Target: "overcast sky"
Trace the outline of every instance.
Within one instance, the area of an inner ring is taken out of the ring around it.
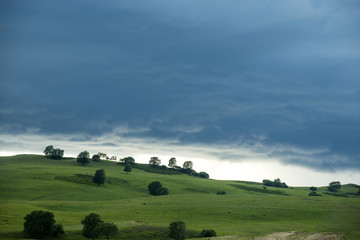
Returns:
[[[236,167],[243,168],[247,164],[258,173],[269,166],[281,166],[288,172],[301,170],[333,176],[349,176],[345,180],[360,184],[360,2],[356,0],[299,0],[295,1],[239,0],[191,0],[171,1],[167,0],[91,1],[37,1],[0,0],[0,154],[27,152],[41,153],[45,146],[52,144],[65,150],[65,155],[74,155],[83,150],[107,152],[122,156],[132,155],[146,158],[154,154],[197,161],[207,170],[216,175],[212,162],[222,163],[235,171]],[[301,184],[301,179],[295,180],[292,184]],[[269,177],[264,173],[259,179]],[[236,179],[245,179],[239,174]]]

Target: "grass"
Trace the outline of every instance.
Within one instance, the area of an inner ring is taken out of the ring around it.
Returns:
[[[326,187],[319,188],[320,197],[310,197],[308,188],[298,188],[280,189],[271,187],[263,188],[261,183],[237,181],[221,181],[198,178],[176,173],[154,173],[149,166],[138,164],[131,173],[124,173],[123,166],[107,161],[93,162],[85,166],[78,165],[75,159],[52,160],[42,156],[30,155],[19,155],[11,157],[0,157],[0,192],[0,239],[22,239],[23,220],[24,216],[34,210],[48,210],[54,213],[56,222],[63,224],[66,234],[59,239],[84,239],[80,234],[82,227],[81,220],[91,212],[99,213],[105,222],[112,222],[118,225],[120,231],[114,239],[167,239],[167,229],[170,222],[181,220],[186,223],[190,238],[198,236],[203,229],[214,229],[218,236],[238,235],[249,237],[284,231],[309,232],[333,232],[343,234],[345,239],[360,239],[360,198],[356,196],[358,190],[357,185],[344,185],[337,194],[342,197],[329,195]],[[164,187],[169,189],[170,195],[156,197],[148,195],[147,186],[151,181],[160,181]],[[106,184],[99,186],[91,182],[96,170],[102,168],[106,171]],[[227,195],[217,195],[217,191],[225,191]]]

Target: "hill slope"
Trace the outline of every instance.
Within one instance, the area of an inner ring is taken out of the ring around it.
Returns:
[[[360,198],[354,196],[358,189],[353,185],[344,186],[339,193],[350,197],[338,197],[324,194],[320,197],[308,197],[308,188],[296,188],[282,189],[267,187],[265,190],[261,184],[237,181],[220,181],[198,178],[182,174],[157,174],[134,168],[132,172],[128,174],[123,171],[123,167],[110,161],[93,162],[85,166],[78,165],[75,159],[52,160],[42,156],[30,155],[19,155],[11,157],[0,157],[0,239],[22,239],[21,233],[25,215],[36,209],[50,210],[54,213],[56,221],[63,224],[66,234],[61,239],[83,239],[80,233],[82,219],[91,212],[99,213],[104,221],[117,223],[121,231],[115,239],[166,239],[166,230],[170,222],[180,220],[186,223],[190,236],[197,236],[202,229],[214,229],[218,235],[233,235],[252,236],[284,231],[311,232],[332,232],[345,234],[347,238],[360,238]],[[159,181],[169,189],[170,195],[156,197],[148,195],[147,186],[151,181]],[[94,184],[90,181],[96,170],[101,168],[105,170],[107,181],[102,187]],[[225,191],[227,195],[217,195],[217,191]],[[326,193],[326,187],[320,190]],[[140,167],[146,170],[146,166]]]

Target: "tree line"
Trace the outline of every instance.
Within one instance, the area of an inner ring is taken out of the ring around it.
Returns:
[[[202,171],[198,173],[193,168],[194,165],[192,161],[185,161],[181,167],[177,165],[177,161],[175,157],[170,158],[167,166],[161,164],[161,160],[157,157],[151,157],[148,164],[152,167],[155,168],[165,169],[169,168],[190,175],[198,177],[208,179],[210,174]],[[81,151],[77,156],[77,162],[83,166],[87,164],[90,164],[90,160],[94,161],[107,160],[115,161],[118,159],[116,156],[108,157],[106,153],[99,152],[95,154],[90,158],[90,153],[87,151]],[[46,156],[52,159],[62,159],[65,151],[58,148],[54,148],[52,145],[48,145],[43,152]],[[135,158],[129,156],[119,159],[119,163],[124,166],[124,171],[128,173],[132,171],[135,163]]]
[[[53,213],[49,211],[39,210],[35,210],[28,214],[24,218],[24,233],[25,237],[29,237],[39,239],[44,239],[50,237],[56,237],[64,234],[65,232],[62,224],[57,224]],[[119,231],[117,225],[113,223],[108,222],[104,222],[99,214],[95,213],[91,213],[81,220],[81,223],[83,226],[81,233],[84,237],[94,239],[100,238],[101,236],[105,236],[107,240],[111,237],[115,236]],[[168,232],[168,236],[176,240],[182,240],[186,238],[186,226],[185,222],[181,221],[174,221],[169,224]],[[201,237],[212,237],[216,236],[216,232],[211,229],[203,229],[200,234]]]

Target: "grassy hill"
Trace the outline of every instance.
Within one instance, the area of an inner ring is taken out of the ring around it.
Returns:
[[[336,196],[330,195],[326,187],[320,188],[321,197],[308,197],[309,188],[294,188],[282,189],[270,187],[265,188],[259,183],[236,181],[222,181],[199,178],[167,171],[161,173],[153,173],[147,165],[138,164],[131,173],[124,172],[122,166],[110,161],[93,162],[85,166],[78,165],[75,159],[52,160],[42,156],[32,155],[19,155],[11,157],[0,157],[0,239],[24,239],[22,235],[24,216],[34,210],[48,210],[54,213],[56,221],[63,224],[66,234],[58,239],[84,239],[80,233],[82,228],[81,221],[85,216],[92,212],[100,214],[103,220],[117,224],[120,231],[115,239],[167,239],[166,232],[170,222],[181,220],[186,223],[190,237],[197,237],[202,229],[214,229],[219,236],[239,235],[245,239],[270,233],[291,231],[302,232],[331,232],[343,234],[344,239],[360,239],[360,198],[356,196],[357,186],[352,184],[344,185]],[[147,185],[153,181],[159,181],[169,189],[170,194],[165,196],[152,196],[148,194]],[[104,168],[106,175],[106,184],[99,186],[90,181],[96,170]],[[217,195],[217,191],[225,191],[227,195]]]

